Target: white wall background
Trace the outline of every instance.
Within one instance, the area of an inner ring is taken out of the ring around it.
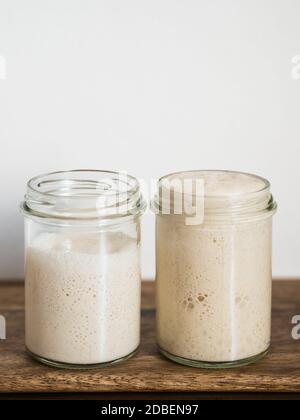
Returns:
[[[274,257],[275,276],[300,276],[300,166],[300,73],[295,56],[300,55],[300,0],[4,0],[0,0],[0,140],[1,144],[0,181],[0,278],[22,277],[22,218],[18,210],[27,179],[41,172],[82,167],[125,170],[141,178],[155,178],[172,171],[203,168],[223,168],[255,172],[270,179],[279,205],[279,212],[275,220]],[[144,222],[144,276],[154,276],[154,237],[152,216],[146,216]],[[3,77],[5,61],[7,75]]]

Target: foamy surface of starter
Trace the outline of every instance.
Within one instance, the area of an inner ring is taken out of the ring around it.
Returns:
[[[194,172],[189,172],[174,174],[166,178],[170,181],[179,180],[177,181],[191,180],[195,180],[199,179],[204,181],[205,192],[205,196],[219,196],[224,197],[239,194],[245,194],[258,192],[264,189],[267,185],[267,181],[262,178],[253,175],[235,172],[217,171],[196,171]],[[176,183],[174,189],[176,192]]]

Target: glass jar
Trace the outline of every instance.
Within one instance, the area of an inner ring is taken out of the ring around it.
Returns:
[[[157,331],[158,343],[162,354],[173,361],[186,365],[203,368],[223,368],[246,365],[257,361],[267,353],[270,345],[271,327],[272,254],[272,218],[277,207],[270,192],[270,185],[267,180],[250,174],[221,171],[198,171],[173,174],[162,178],[159,183],[159,193],[152,204],[157,214],[156,242],[157,252]],[[174,204],[176,200],[183,211],[177,211]],[[197,181],[200,187],[194,187]],[[191,209],[188,214],[185,209]]]
[[[79,171],[60,172],[39,176],[30,181],[22,208],[25,218],[26,256],[26,347],[32,356],[42,362],[56,367],[75,368],[104,367],[127,359],[135,354],[140,342],[140,305],[141,285],[140,262],[140,217],[145,208],[138,181],[134,178],[113,172],[83,170]]]

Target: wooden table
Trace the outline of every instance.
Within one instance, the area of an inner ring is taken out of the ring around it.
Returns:
[[[140,352],[134,359],[115,367],[89,371],[64,371],[44,366],[32,360],[26,353],[24,347],[24,313],[23,284],[19,282],[0,282],[0,314],[5,316],[7,321],[7,340],[0,340],[0,398],[66,398],[115,399],[120,398],[173,399],[184,398],[188,399],[217,398],[254,398],[300,398],[300,341],[293,340],[291,336],[292,325],[291,320],[294,315],[300,314],[300,281],[286,281],[274,281],[273,328],[273,342],[270,354],[258,364],[238,369],[219,371],[202,370],[184,367],[170,362],[159,355],[155,342],[155,331],[154,286],[152,282],[143,283],[142,326],[142,342]]]

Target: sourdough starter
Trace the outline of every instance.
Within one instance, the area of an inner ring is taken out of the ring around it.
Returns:
[[[45,233],[35,238],[28,248],[26,260],[26,346],[32,353],[48,360],[69,364],[85,365],[106,363],[125,357],[137,349],[140,339],[140,278],[139,251],[135,240],[121,233],[108,232],[98,233],[91,234],[59,233]]]
[[[173,355],[192,360],[206,362],[231,362],[249,358],[260,354],[267,350],[270,344],[271,308],[271,260],[272,222],[271,217],[259,220],[250,220],[237,224],[230,223],[224,224],[205,223],[199,226],[187,226],[181,221],[175,221],[174,216],[159,216],[157,218],[157,323],[158,341],[161,348]],[[212,173],[205,177],[206,197],[217,196],[225,197],[233,192],[239,194],[257,191],[264,186],[259,178],[252,178],[245,175],[225,174],[216,180]]]

